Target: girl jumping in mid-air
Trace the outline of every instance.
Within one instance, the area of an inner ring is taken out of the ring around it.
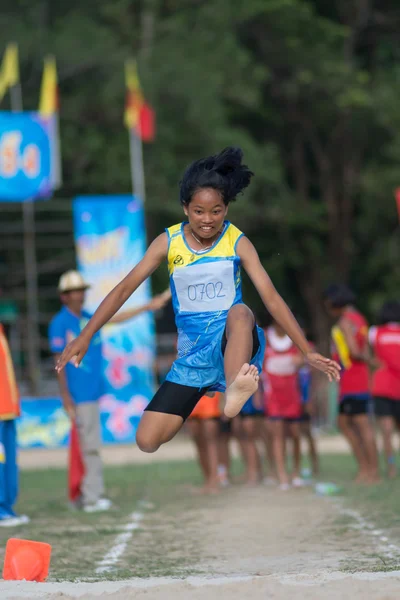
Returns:
[[[143,258],[132,270],[105,298],[79,336],[66,347],[56,366],[58,372],[71,360],[78,367],[88,347],[91,338],[122,306],[134,291],[167,259],[178,334],[178,356],[165,380],[146,409],[138,426],[136,441],[142,451],[153,452],[175,436],[201,397],[208,391],[226,391],[224,413],[229,418],[236,416],[250,396],[256,391],[264,352],[264,338],[262,330],[256,326],[253,313],[242,301],[240,266],[244,267],[269,312],[281,325],[311,365],[326,373],[330,380],[338,380],[340,367],[336,362],[311,351],[302,331],[286,304],[276,290],[261,263],[253,245],[227,218],[229,203],[249,185],[253,173],[242,162],[242,150],[229,147],[219,154],[192,163],[187,169],[180,184],[180,199],[187,221],[170,227],[152,242]]]

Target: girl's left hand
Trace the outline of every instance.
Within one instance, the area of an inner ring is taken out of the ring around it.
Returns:
[[[313,367],[325,373],[330,381],[340,381],[340,372],[341,368],[339,364],[335,361],[327,358],[318,353],[312,352],[306,353],[306,361]]]

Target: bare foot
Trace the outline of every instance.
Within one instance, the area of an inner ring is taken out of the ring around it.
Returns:
[[[245,482],[245,486],[248,487],[253,487],[258,486],[261,482],[261,478],[256,472],[255,474],[251,474],[247,475]]]
[[[359,483],[368,483],[369,481],[369,476],[368,472],[366,472],[360,471],[354,479],[353,482],[358,484]]]
[[[250,397],[258,388],[259,375],[256,366],[245,363],[240,370],[235,379],[226,391],[226,405],[225,403],[224,413],[227,417],[232,418],[236,416]]]
[[[366,483],[371,484],[377,484],[382,482],[380,481],[382,481],[380,476],[379,473],[375,472],[373,472],[369,474]]]
[[[212,483],[214,484],[206,484],[200,488],[196,488],[192,490],[193,495],[209,495],[216,494],[220,493],[220,486],[217,484]]]

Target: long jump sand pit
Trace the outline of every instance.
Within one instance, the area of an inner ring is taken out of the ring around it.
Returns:
[[[311,489],[282,492],[274,488],[236,486],[213,498],[196,498],[189,503],[186,514],[160,508],[152,512],[144,512],[140,528],[133,530],[117,562],[132,570],[132,579],[114,581],[116,564],[105,574],[103,581],[94,581],[94,570],[87,575],[86,581],[64,582],[51,581],[43,584],[24,582],[0,582],[0,600],[71,600],[77,598],[85,600],[230,600],[250,598],[254,600],[351,600],[397,600],[400,596],[400,571],[395,570],[400,551],[387,532],[374,529],[374,525],[356,511],[347,509],[341,500],[316,496]],[[140,556],[156,552],[157,548],[173,557],[177,565],[185,564],[187,577],[178,568],[171,571],[171,577],[135,577],[135,567]],[[110,536],[104,551],[108,551],[118,538]],[[378,572],[384,563],[388,572]]]

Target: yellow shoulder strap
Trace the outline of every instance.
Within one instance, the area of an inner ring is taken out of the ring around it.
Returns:
[[[342,331],[337,325],[332,328],[332,337],[336,348],[339,355],[340,360],[344,368],[347,369],[351,367],[352,363],[350,356],[350,352],[344,335]]]

